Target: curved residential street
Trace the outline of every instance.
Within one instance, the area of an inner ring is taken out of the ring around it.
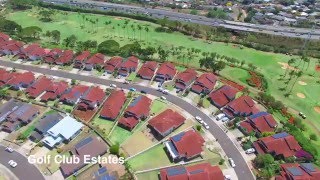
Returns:
[[[251,180],[255,179],[245,160],[235,145],[232,141],[226,134],[212,119],[199,109],[191,104],[180,98],[173,95],[169,94],[165,95],[168,101],[185,110],[193,116],[198,116],[202,118],[210,127],[209,131],[218,141],[227,156],[233,159],[236,165],[235,169],[238,179],[243,180]],[[115,84],[119,88],[127,89],[134,88],[138,91],[144,90],[149,94],[159,97],[163,96],[162,93],[153,88],[135,84],[124,84],[121,82],[104,79],[94,76],[88,76],[79,74],[75,74],[70,72],[60,70],[56,70],[44,68],[37,66],[31,65],[27,65],[4,60],[0,59],[0,66],[10,67],[13,68],[25,70],[48,75],[77,80],[87,82],[104,85],[108,85],[111,83]]]
[[[26,157],[22,155],[17,152],[14,152],[10,153],[6,151],[4,146],[0,145],[0,164],[1,164],[7,168],[20,180],[44,180],[44,178],[40,171],[38,170],[36,166],[29,163]],[[13,168],[7,163],[11,160],[14,160],[18,165],[14,168]]]

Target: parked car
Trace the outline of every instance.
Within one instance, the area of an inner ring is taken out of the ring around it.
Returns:
[[[12,148],[8,147],[7,147],[4,149],[8,152],[12,153],[14,150]]]
[[[223,122],[229,121],[229,118],[228,117],[224,117],[220,120]]]
[[[147,94],[147,91],[143,90],[141,90],[141,93],[146,94]]]
[[[232,158],[229,158],[228,160],[232,168],[234,168],[236,166]]]
[[[209,129],[209,125],[205,122],[203,122],[203,126],[207,129]]]
[[[196,116],[195,118],[199,123],[203,124],[205,122],[200,118],[202,117]]]
[[[129,81],[125,80],[124,83],[125,84],[129,84]]]
[[[217,115],[216,118],[218,120],[219,120],[227,115],[223,114],[225,113],[221,113]]]
[[[7,163],[12,167],[14,168],[18,165],[17,164],[15,161],[11,160]]]
[[[162,96],[161,95],[161,99],[166,100],[166,97]]]
[[[255,149],[254,148],[250,148],[246,150],[245,153],[247,154],[251,154],[255,152]]]
[[[117,86],[114,84],[110,84],[110,87],[116,88]]]
[[[224,175],[225,180],[231,180],[231,175]]]
[[[163,92],[163,94],[168,94],[169,91],[165,89],[161,92]]]
[[[160,87],[156,90],[162,92],[164,90],[162,89],[164,88]]]
[[[135,88],[130,88],[129,90],[133,92],[137,91],[136,90]]]

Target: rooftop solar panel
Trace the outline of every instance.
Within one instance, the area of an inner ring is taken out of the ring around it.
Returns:
[[[302,163],[300,164],[302,168],[309,172],[316,172],[316,170],[312,163]]]
[[[277,139],[284,138],[288,136],[289,136],[289,134],[285,132],[281,132],[283,133],[279,133],[272,136],[273,138]]]
[[[292,168],[287,168],[288,171],[294,176],[301,176],[303,173],[301,169],[296,167],[290,167]]]
[[[203,169],[199,169],[197,170],[191,171],[190,174],[196,174],[204,172],[204,170]]]
[[[142,96],[140,96],[136,98],[130,105],[131,106],[129,107],[134,106],[141,100]]]
[[[180,141],[185,134],[185,132],[182,132],[172,137],[173,141],[177,142]]]
[[[92,141],[93,140],[92,137],[89,137],[85,139],[80,142],[79,143],[75,145],[76,149],[78,149],[86,145]]]
[[[171,168],[167,169],[167,172],[168,176],[174,176],[184,174],[186,174],[187,171],[186,171],[185,167],[173,167],[175,168]]]
[[[266,112],[259,112],[255,114],[254,114],[249,117],[250,119],[254,119],[262,116],[268,115],[268,113]]]

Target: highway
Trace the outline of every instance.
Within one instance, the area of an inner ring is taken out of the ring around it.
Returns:
[[[109,11],[111,10],[118,11],[126,13],[130,13],[137,14],[135,13],[143,14],[147,14],[155,18],[162,18],[166,17],[171,20],[174,20],[199,24],[207,25],[212,26],[218,26],[238,31],[255,32],[259,33],[263,33],[282,36],[304,38],[308,38],[308,33],[311,34],[310,38],[320,40],[320,30],[318,29],[311,31],[310,29],[300,28],[287,27],[283,26],[276,26],[253,24],[240,22],[228,21],[216,19],[209,18],[202,16],[188,14],[176,12],[171,11],[163,9],[157,9],[147,8],[129,5],[109,3],[105,2],[99,2],[91,0],[76,0],[71,2],[70,0],[41,0],[44,2],[58,4],[68,4],[72,6],[76,6],[82,8],[90,8]]]
[[[209,131],[218,141],[227,156],[232,158],[237,166],[234,168],[237,175],[240,180],[253,180],[255,179],[248,166],[245,160],[232,141],[218,125],[208,116],[196,107],[192,105],[184,100],[174,95],[169,94],[165,95],[168,101],[176,105],[190,113],[193,116],[199,116],[210,126]],[[127,89],[134,88],[138,91],[144,90],[149,94],[159,97],[163,96],[163,94],[155,89],[150,87],[147,87],[135,84],[124,84],[120,82],[116,81],[109,80],[94,76],[86,76],[84,75],[71,73],[66,71],[49,69],[36,66],[17,63],[0,59],[0,66],[9,67],[19,69],[26,70],[43,74],[71,79],[98,84],[106,85],[115,84],[119,88]]]
[[[14,152],[10,153],[6,151],[5,152],[5,147],[0,145],[0,164],[2,164],[6,167],[20,180],[44,180],[44,177],[36,167],[36,166],[29,163],[26,157],[25,157],[17,152]],[[14,168],[13,168],[7,163],[11,160],[14,160],[18,165]]]

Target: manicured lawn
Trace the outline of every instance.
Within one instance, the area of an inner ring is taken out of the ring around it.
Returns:
[[[233,68],[229,67],[231,68],[227,68],[221,71],[220,74],[225,77],[232,80],[235,79],[237,79],[241,81],[242,83],[247,84],[246,81],[246,79],[250,78],[250,73],[249,75],[248,71],[238,68]]]
[[[30,125],[26,130],[22,132],[22,135],[25,137],[29,137],[35,128],[35,126],[34,125]]]
[[[151,172],[141,173],[136,175],[138,179],[139,180],[149,180],[158,179],[158,177],[159,171],[149,171]]]
[[[91,122],[91,124],[95,125],[93,126],[98,126],[100,130],[101,129],[106,135],[108,135],[112,128],[115,123],[116,122],[100,118],[99,116],[95,117]]]
[[[60,108],[65,111],[69,113],[70,112],[72,112],[73,108],[74,107],[69,105],[63,104],[59,106],[61,107]]]
[[[164,147],[162,144],[160,144],[149,150],[133,158],[128,160],[128,162],[131,166],[134,171],[150,169],[175,164],[170,162],[169,158],[165,152]],[[158,161],[152,161],[156,156],[157,160]]]
[[[137,73],[135,72],[132,73],[125,79],[129,81],[134,81],[134,80],[136,77]]]
[[[161,112],[167,108],[165,107],[169,106],[165,103],[159,100],[154,100],[151,106],[151,113],[155,113],[156,114]]]
[[[203,98],[203,107],[205,108],[209,108],[209,107],[211,104],[207,97]]]
[[[112,132],[110,136],[110,139],[112,143],[120,143],[120,144],[125,141],[125,140],[131,136],[132,132],[129,131],[122,128],[123,127],[116,126]]]

